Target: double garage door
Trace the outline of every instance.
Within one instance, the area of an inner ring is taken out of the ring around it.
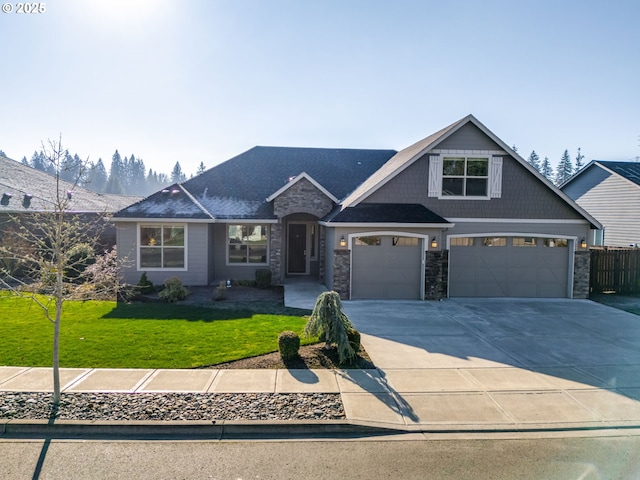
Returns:
[[[449,297],[515,297],[564,298],[568,297],[570,244],[566,239],[556,238],[504,237],[451,238],[449,258]]]
[[[422,263],[423,240],[419,238],[399,236],[362,236],[354,239],[352,251],[352,274],[351,299],[420,299],[423,272]]]

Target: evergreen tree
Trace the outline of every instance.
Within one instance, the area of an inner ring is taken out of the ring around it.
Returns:
[[[565,182],[572,176],[573,172],[573,167],[571,159],[567,149],[565,150],[561,158],[557,168],[556,176],[555,180],[557,186],[561,185]]]
[[[143,161],[139,158],[136,158],[132,155],[129,162],[129,170],[128,174],[129,180],[129,188],[127,192],[129,194],[137,194],[146,190],[146,168]]]
[[[122,179],[124,175],[124,164],[118,150],[116,150],[112,157],[112,159],[109,176],[105,189],[105,193],[118,194],[125,194],[124,185]]]
[[[577,155],[575,159],[575,166],[574,173],[576,173],[581,170],[584,164],[583,161],[584,157],[585,156],[581,154],[581,149],[580,146],[577,150]]]
[[[536,170],[540,171],[541,169],[540,161],[539,157],[536,153],[535,150],[533,150],[527,160],[528,163],[533,166]]]
[[[206,168],[203,162],[201,161],[197,169],[196,175],[199,175],[205,172]]]
[[[108,176],[103,162],[101,158],[95,163],[96,164],[92,163],[89,170],[86,184],[87,188],[99,193],[104,193],[108,179]]]
[[[517,153],[518,151],[518,149],[516,145],[515,144],[511,147],[513,151]]]
[[[178,161],[177,161],[173,168],[171,175],[171,182],[176,183],[181,183],[185,181],[186,180],[186,176],[183,172],[181,167]]]
[[[548,157],[545,157],[541,165],[540,170],[540,171],[544,177],[545,176],[549,181],[553,182],[553,170]]]
[[[0,150],[0,156],[7,157],[7,156],[3,150],[1,148]]]

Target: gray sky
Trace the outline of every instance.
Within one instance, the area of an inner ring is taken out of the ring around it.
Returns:
[[[44,13],[17,14],[18,2],[8,2],[12,13],[0,13],[2,115],[0,119],[0,148],[12,159],[30,158],[43,142],[61,135],[66,148],[84,158],[103,159],[108,169],[113,151],[142,158],[148,168],[168,173],[178,159],[186,173],[194,173],[201,160],[209,168],[256,145],[401,149],[471,113],[526,158],[533,148],[555,166],[566,148],[574,158],[579,146],[586,159],[631,160],[640,154],[640,3],[636,0],[510,0],[506,1],[356,0],[61,0],[44,2]]]

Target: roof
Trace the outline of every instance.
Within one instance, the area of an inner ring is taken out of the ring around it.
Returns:
[[[635,184],[640,186],[640,163],[631,161],[615,161],[593,160],[581,170],[574,175],[561,186],[562,189],[577,178],[588,169],[595,165],[618,175]]]
[[[356,206],[343,209],[338,208],[325,217],[322,221],[334,223],[373,223],[436,224],[441,225],[451,223],[420,204],[369,203],[362,203]]]
[[[394,150],[337,149],[257,146],[204,172],[180,185],[181,193],[173,195],[157,193],[117,213],[116,218],[141,218],[246,219],[274,219],[273,206],[267,199],[288,185],[294,179],[311,178],[327,192],[337,199],[342,199],[370,176],[395,154]],[[169,190],[179,187],[174,185]]]
[[[140,197],[97,193],[87,189],[62,180],[57,188],[55,177],[36,169],[0,155],[0,194],[3,198],[0,202],[0,212],[11,213],[21,213],[53,210],[54,199],[58,191],[65,193],[71,190],[72,194],[69,204],[69,210],[76,213],[95,213],[114,212],[140,199]]]

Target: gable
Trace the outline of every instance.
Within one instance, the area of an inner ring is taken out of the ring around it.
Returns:
[[[474,150],[502,150],[504,149],[491,139],[475,125],[472,123],[466,123],[461,127],[437,145],[437,149]]]

